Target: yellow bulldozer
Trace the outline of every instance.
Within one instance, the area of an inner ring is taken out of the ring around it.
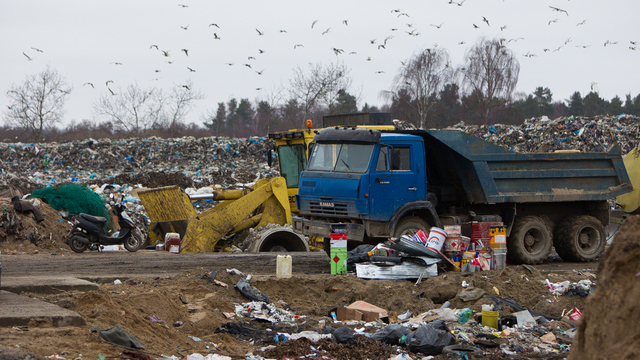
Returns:
[[[177,186],[171,186],[145,190],[138,193],[142,203],[146,210],[150,221],[149,244],[153,245],[158,241],[162,241],[166,233],[179,233],[181,240],[181,252],[210,252],[222,249],[226,244],[222,239],[243,230],[252,228],[261,230],[251,232],[243,242],[243,251],[251,252],[272,251],[309,251],[309,240],[291,229],[292,213],[298,212],[295,206],[294,198],[297,193],[300,174],[305,167],[313,144],[313,139],[318,129],[312,129],[313,125],[309,119],[305,129],[296,129],[268,134],[275,143],[275,150],[281,177],[259,180],[253,186],[227,189],[215,189],[212,194],[189,196]],[[326,116],[323,119],[323,126],[340,126],[344,125],[382,130],[393,130],[394,126],[388,113],[358,113]],[[221,202],[214,207],[198,215],[191,202],[199,199],[210,199]]]

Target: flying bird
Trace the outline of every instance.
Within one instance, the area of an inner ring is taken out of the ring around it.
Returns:
[[[184,52],[187,57],[188,55],[188,49],[182,49],[180,50]]]
[[[262,75],[262,74],[264,70],[264,69],[260,71],[255,71],[258,75]]]
[[[342,53],[343,51],[343,49],[333,48],[331,49],[334,51],[335,55],[338,55]]]
[[[280,33],[287,33],[287,31],[283,29],[279,30]]]
[[[188,7],[188,5],[180,4],[177,5],[184,8]]]
[[[636,41],[631,41],[629,42],[633,45],[636,45]]]
[[[210,25],[209,23],[209,27],[214,26],[217,28],[221,28],[215,23],[211,23]]]
[[[420,35],[419,31],[418,33],[417,30],[418,29],[414,29],[410,32],[408,32],[406,33],[412,36],[416,36]]]
[[[548,23],[549,26],[551,23],[557,23],[558,19],[553,19],[555,20],[550,20]]]
[[[393,38],[393,36],[389,36],[385,38],[383,42],[384,45],[386,45],[387,41]]]
[[[33,59],[27,55],[27,54],[23,52],[23,55],[30,61]]]
[[[107,80],[105,84],[106,84],[107,88],[109,84],[109,83],[113,83],[113,81],[111,80]]]
[[[366,61],[372,61],[372,58],[371,57],[367,57]]]
[[[487,17],[482,16],[483,20],[483,22],[487,23],[488,26],[490,26],[489,21],[485,18]]]
[[[109,92],[113,95],[115,96],[115,93],[109,88],[108,87]]]
[[[329,33],[329,32],[331,28],[329,28],[323,32],[322,35]]]
[[[256,60],[256,58],[252,56],[248,56],[248,60]]]
[[[214,35],[214,39],[220,40],[221,39],[217,34],[217,33],[212,34]]]
[[[475,24],[472,24],[475,29],[476,27],[476,29],[480,27],[478,26],[474,23]]]
[[[265,51],[261,49],[258,49],[260,54],[263,54]]]
[[[524,57],[530,57],[528,58],[535,57],[538,55],[532,54],[529,52],[527,54],[523,54]]]
[[[382,48],[385,49],[386,49],[385,45],[381,44],[379,46],[378,44],[378,49]]]
[[[410,16],[406,13],[401,13],[396,17],[404,16],[408,17]]]
[[[159,49],[157,45],[153,45],[153,43],[150,47],[150,49],[154,48],[155,47],[158,51]]]
[[[344,25],[348,26],[348,20],[343,20],[343,22],[342,20],[343,24],[346,24]]]
[[[458,45],[462,45],[466,43],[463,41],[462,41],[458,43]]]
[[[564,12],[568,17],[568,13],[567,11],[556,7],[550,6],[549,7],[555,11],[562,12]]]
[[[190,90],[189,86],[187,85],[181,85],[182,87],[188,90]]]
[[[391,10],[391,13],[397,12],[395,13],[400,13],[401,10],[399,9],[393,9],[395,10]]]
[[[313,28],[315,24],[316,24],[318,20],[314,20],[312,23],[311,28]]]
[[[353,55],[358,53],[354,51],[352,52],[350,52],[349,55]]]
[[[197,72],[195,70],[189,67],[186,68],[191,72]]]
[[[33,47],[30,48],[38,52],[41,52],[42,54],[43,51],[37,48]]]
[[[124,65],[122,63],[118,62],[112,62],[111,64],[120,65]]]
[[[163,54],[165,57],[169,57],[169,53],[170,51],[161,50]]]
[[[499,30],[504,31],[505,28],[506,30],[507,26],[508,25],[505,25],[499,28],[501,29]]]
[[[380,70],[375,72],[377,74],[385,73],[383,72],[385,71]]]
[[[258,32],[258,35],[263,35],[265,34],[256,28],[255,30]]]
[[[371,45],[372,44],[375,44],[376,40],[377,39],[374,39],[370,40]]]
[[[614,45],[618,43],[617,41],[615,42],[609,41],[611,40],[606,40],[606,42],[604,44],[605,48],[608,45]]]
[[[251,65],[249,64],[245,64],[247,63],[243,64],[245,66],[249,68],[251,68]]]
[[[89,85],[93,88],[95,88],[93,84],[89,82],[85,83],[84,82],[83,86],[88,85]]]
[[[304,45],[300,44],[296,44],[295,46],[294,44],[294,49],[296,49],[298,47],[304,47]]]
[[[586,19],[581,22],[575,25],[577,26],[584,25],[588,19]]]
[[[597,82],[591,82],[590,87],[593,92],[594,88],[597,84]]]
[[[439,25],[430,24],[430,25],[439,29],[440,29],[444,22]]]
[[[233,66],[235,64],[233,63],[224,63],[230,66]]]
[[[188,30],[189,25],[185,26],[179,26],[184,30]]]

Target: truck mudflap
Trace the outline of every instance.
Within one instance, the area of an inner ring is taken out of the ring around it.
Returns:
[[[327,222],[309,220],[299,217],[293,217],[293,227],[294,231],[301,233],[306,236],[330,237],[331,231],[330,229],[331,223]],[[364,225],[353,223],[347,223],[347,239],[353,241],[363,241],[365,233]]]

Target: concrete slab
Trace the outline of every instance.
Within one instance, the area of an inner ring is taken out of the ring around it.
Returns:
[[[3,277],[1,280],[0,289],[6,291],[18,294],[22,292],[28,292],[44,294],[53,294],[60,293],[60,290],[67,291],[91,291],[99,289],[99,285],[92,282],[72,277]]]
[[[5,291],[0,291],[0,327],[21,326],[28,325],[31,319],[40,319],[44,318],[50,320],[54,326],[81,326],[85,324],[84,319],[77,313],[46,302]]]

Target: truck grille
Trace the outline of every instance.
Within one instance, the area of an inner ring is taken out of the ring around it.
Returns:
[[[322,199],[318,200],[313,200],[305,201],[306,203],[301,204],[301,210],[306,210],[310,213],[314,215],[337,216],[347,216],[351,215],[356,214],[355,203],[351,203],[340,201],[336,201],[329,199]]]

